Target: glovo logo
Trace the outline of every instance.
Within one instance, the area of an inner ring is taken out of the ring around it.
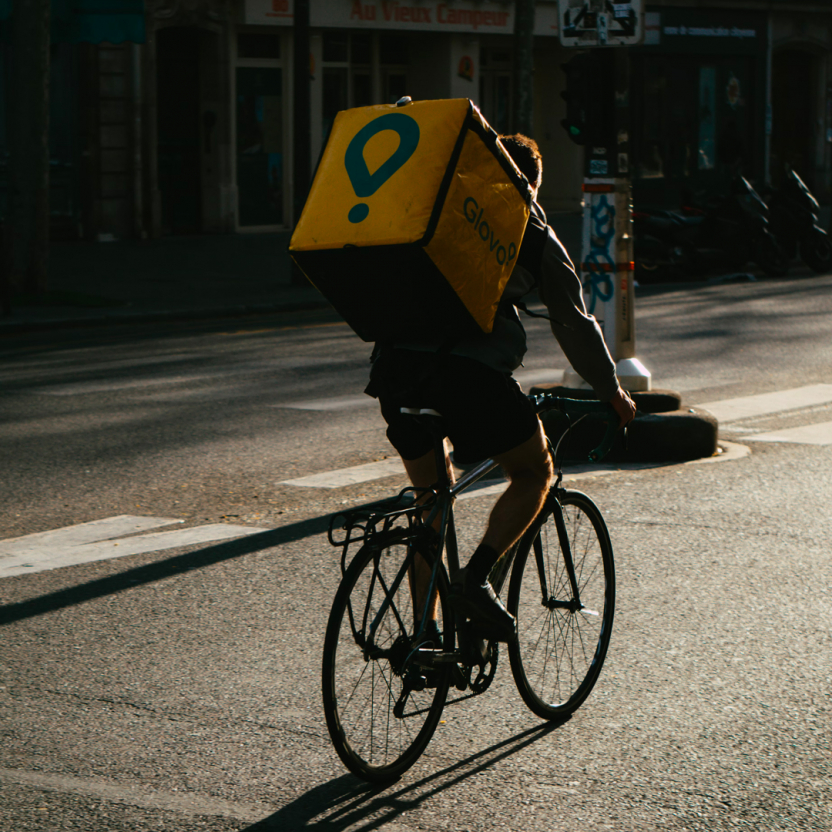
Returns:
[[[410,159],[417,147],[420,139],[420,130],[416,121],[411,117],[402,113],[388,113],[375,119],[363,127],[350,142],[345,153],[345,166],[356,196],[362,199],[373,195],[383,185]],[[371,138],[384,130],[391,130],[397,133],[400,140],[397,149],[374,173],[370,173],[364,157],[364,149]],[[366,203],[360,202],[351,208],[348,214],[349,222],[360,223],[368,216],[370,208]]]
[[[485,211],[478,204],[474,198],[469,196],[465,200],[463,204],[463,213],[467,221],[472,225],[475,232],[483,242],[487,244],[501,266],[510,262],[517,256],[517,246],[511,242],[506,246],[502,244],[499,238],[495,238],[494,231],[483,216]]]

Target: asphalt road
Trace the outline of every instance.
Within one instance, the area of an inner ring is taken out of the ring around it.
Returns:
[[[326,617],[339,577],[337,557],[322,534],[328,513],[393,493],[404,481],[400,474],[328,489],[288,485],[285,481],[380,461],[391,455],[376,408],[361,401],[369,349],[335,321],[312,317],[249,319],[172,327],[127,327],[19,337],[0,343],[1,554],[4,540],[123,515],[165,518],[194,533],[215,523],[261,529],[250,535],[96,560],[0,578],[0,667],[0,828],[12,830],[389,830],[675,830],[832,828],[832,550],[830,445],[760,440],[775,430],[832,421],[829,402],[723,424],[722,435],[751,449],[737,458],[586,477],[574,483],[600,504],[615,546],[618,589],[613,641],[599,682],[584,707],[560,727],[543,725],[522,705],[505,660],[486,695],[450,704],[424,757],[396,785],[373,791],[345,772],[330,746],[320,704],[320,655]],[[655,386],[679,390],[690,405],[830,383],[832,277],[793,279],[649,289],[638,297],[638,357],[652,370]],[[544,380],[566,364],[541,323],[529,322],[531,349],[523,377]],[[493,498],[481,497],[462,503],[463,549],[474,545]],[[32,559],[62,546],[41,537],[25,551]]]

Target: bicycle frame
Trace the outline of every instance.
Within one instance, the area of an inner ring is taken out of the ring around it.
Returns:
[[[420,528],[434,528],[438,517],[436,551],[445,553],[451,575],[460,568],[459,554],[453,508],[455,498],[500,465],[491,459],[481,462],[454,482],[450,479],[445,464],[444,432],[441,427],[441,417],[431,411],[413,411],[408,414],[421,421],[430,431],[433,440],[438,480],[433,486],[426,488],[407,487],[393,500],[379,505],[390,507],[390,511],[375,512],[372,506],[335,516],[331,521],[329,535],[330,543],[343,546],[342,567],[344,572],[346,554],[350,543],[370,540],[381,522],[383,531],[391,528],[397,519],[406,517],[415,543]],[[557,481],[548,498],[554,518],[573,596],[571,601],[560,601],[549,595],[538,536],[531,542],[538,568],[543,603],[551,608],[565,608],[572,611],[583,610],[571,549],[561,506],[557,496],[562,478],[560,470]],[[390,589],[384,586],[385,600],[370,626],[363,648],[366,658],[369,654],[378,625],[389,608],[391,598],[413,565],[416,549],[412,546]],[[568,406],[572,412],[583,414],[597,412],[597,403],[541,396],[531,397],[538,412],[553,407]],[[518,547],[525,538],[521,538],[500,559],[489,578],[496,593],[501,591]],[[429,610],[435,593],[441,556],[434,561],[422,611],[420,629],[413,635],[417,641],[423,635],[429,619]],[[612,421],[601,446],[590,454],[590,460],[602,457],[610,449],[616,426]],[[346,539],[340,543],[334,540],[333,529],[338,516],[345,518]],[[396,507],[409,492],[414,495],[416,504],[401,508]],[[558,453],[549,442],[550,454],[555,462]],[[357,528],[364,532],[355,538],[351,534]],[[396,617],[402,627],[401,619],[396,609]]]

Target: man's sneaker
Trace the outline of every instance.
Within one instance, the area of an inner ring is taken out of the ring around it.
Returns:
[[[468,617],[480,635],[494,641],[508,642],[516,639],[516,619],[508,611],[487,580],[480,585],[464,567],[457,572],[451,584],[449,596],[449,603],[458,614]]]

